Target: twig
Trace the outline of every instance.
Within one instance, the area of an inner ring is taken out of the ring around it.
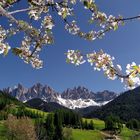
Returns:
[[[31,10],[38,9],[36,8],[27,8],[25,9],[17,10],[7,13],[10,14],[15,14],[21,12],[25,12]]]

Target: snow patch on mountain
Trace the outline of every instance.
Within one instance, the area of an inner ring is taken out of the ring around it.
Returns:
[[[75,100],[69,99],[65,99],[60,96],[56,99],[58,99],[57,103],[59,103],[59,104],[71,109],[81,108],[85,108],[91,106],[101,106],[106,104],[110,101],[100,102],[98,103],[91,99],[80,99],[82,98]]]

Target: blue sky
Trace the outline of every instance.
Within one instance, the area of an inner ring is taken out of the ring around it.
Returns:
[[[111,81],[104,76],[102,72],[98,72],[93,70],[93,69],[89,64],[85,64],[78,67],[68,64],[65,61],[66,56],[63,54],[69,49],[78,49],[85,53],[95,50],[98,51],[102,49],[116,58],[115,64],[121,64],[124,70],[127,64],[134,61],[138,64],[140,64],[140,21],[127,22],[125,26],[121,26],[117,31],[108,33],[106,35],[103,39],[91,42],[83,40],[75,36],[70,35],[67,31],[64,30],[64,25],[63,21],[54,14],[55,22],[56,24],[54,30],[55,41],[54,45],[44,47],[41,54],[41,57],[44,61],[44,67],[39,70],[33,69],[31,66],[26,64],[21,60],[10,52],[8,56],[4,57],[0,55],[0,87],[1,89],[5,87],[17,85],[18,83],[22,83],[24,86],[29,87],[38,82],[49,85],[59,92],[63,91],[67,88],[71,88],[75,86],[84,86],[91,90],[96,91],[109,90],[119,92],[117,93],[124,91],[123,85],[119,80]],[[140,8],[139,10],[140,1],[124,0],[116,0],[118,1],[110,0],[96,0],[97,5],[100,9],[108,14],[116,15],[116,16],[120,14],[126,17],[138,15],[140,14]],[[89,16],[88,11],[83,9],[81,5],[75,7],[78,23],[81,27],[82,30],[87,31],[93,28],[90,24],[90,27],[87,22]],[[20,47],[20,41],[23,36],[19,35],[11,38],[9,40],[11,47]],[[27,6],[25,0],[21,0],[23,1],[17,5],[16,4],[16,8],[19,9]],[[0,24],[5,26],[7,24],[3,18],[0,18]],[[16,15],[19,19],[26,18],[26,13],[21,15]]]

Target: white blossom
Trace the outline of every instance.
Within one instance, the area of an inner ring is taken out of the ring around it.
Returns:
[[[125,82],[125,87],[130,89],[134,89],[136,87],[140,85],[140,65],[136,65],[135,61],[134,63],[133,61],[132,64],[127,64],[126,69],[126,73],[128,76],[129,77],[125,79],[124,84]]]
[[[76,21],[72,21],[70,24],[67,24],[65,25],[65,29],[69,31],[68,32],[74,35],[78,34],[78,33],[80,30],[81,29],[77,26]]]
[[[52,29],[54,27],[54,23],[51,15],[46,15],[48,16],[45,16],[42,22],[42,27],[45,29]]]
[[[0,54],[2,54],[7,55],[7,54],[9,51],[11,47],[10,47],[8,43],[5,44],[5,43],[0,42]]]
[[[67,62],[70,63],[71,63],[77,66],[81,64],[85,63],[85,62],[84,58],[80,52],[81,51],[75,50],[77,51],[73,50],[68,50],[67,54],[66,52],[67,58]]]

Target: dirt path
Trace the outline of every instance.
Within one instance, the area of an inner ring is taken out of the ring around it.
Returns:
[[[109,139],[114,140],[121,140],[117,135],[113,135],[104,131],[101,131],[101,134],[106,137],[105,140]]]

